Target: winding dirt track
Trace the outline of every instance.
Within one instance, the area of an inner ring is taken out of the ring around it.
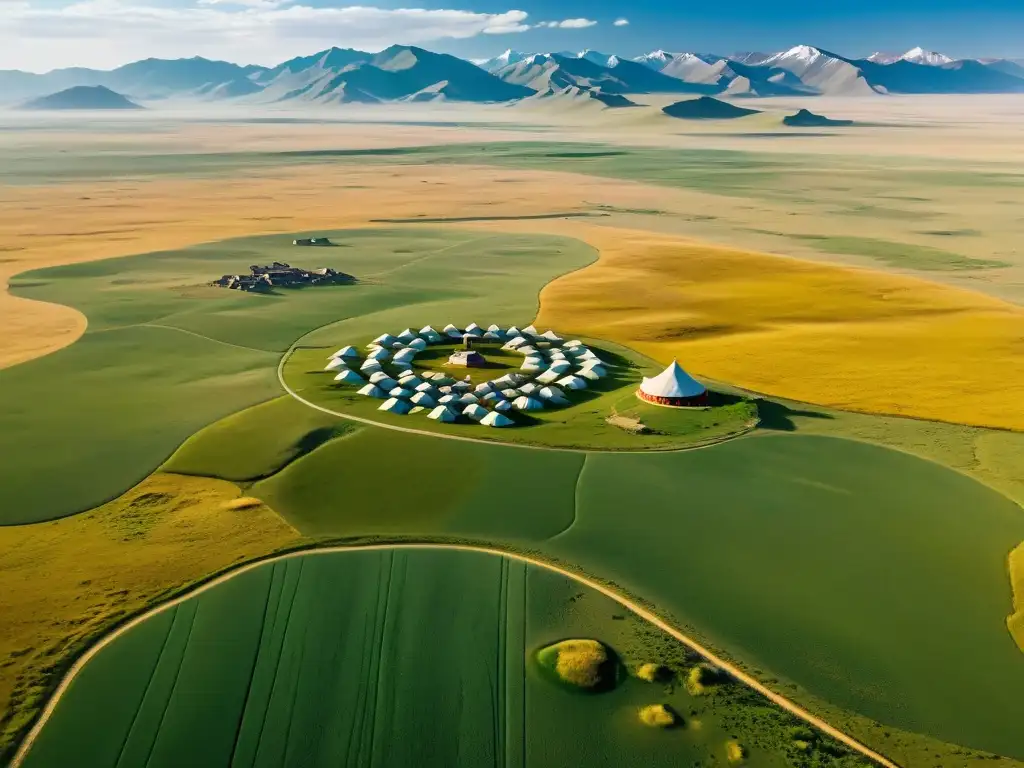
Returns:
[[[683,633],[650,611],[609,587],[589,578],[536,558],[492,547],[467,545],[424,543],[402,543],[327,547],[297,551],[250,563],[224,574],[134,618],[101,639],[78,659],[62,680],[10,764],[10,768],[19,768],[74,679],[93,657],[128,631],[150,618],[220,585],[241,574],[267,564],[295,558],[344,552],[404,549],[469,551],[505,557],[559,574],[606,595],[639,617],[673,637],[770,701],[884,768],[901,768],[897,764],[821,719],[794,702],[767,688],[752,676]]]

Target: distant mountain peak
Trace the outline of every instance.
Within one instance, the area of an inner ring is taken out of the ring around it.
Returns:
[[[921,47],[915,47],[903,54],[900,58],[901,60],[929,66],[941,66],[947,64],[953,63],[954,59],[944,54],[926,50]]]

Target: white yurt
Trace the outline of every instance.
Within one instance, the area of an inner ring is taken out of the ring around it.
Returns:
[[[599,365],[592,366],[583,368],[576,374],[580,377],[593,381],[601,380],[606,374],[605,369]]]
[[[513,420],[498,412],[490,412],[480,420],[480,424],[491,427],[507,427],[514,424]]]
[[[583,341],[578,339],[574,339],[565,342],[563,346],[566,349],[585,346]]]
[[[325,371],[333,371],[348,367],[347,366],[345,359],[340,357],[338,358],[332,358],[327,364],[324,368]]]
[[[474,387],[474,393],[479,395],[483,395],[489,392],[493,391],[493,384],[490,382],[484,382]]]
[[[387,396],[384,390],[372,384],[367,384],[357,391],[361,395],[379,399],[383,399]]]
[[[517,349],[522,346],[528,344],[527,339],[521,336],[515,336],[506,343],[503,348],[509,350],[513,350]]]
[[[384,333],[373,340],[369,345],[383,346],[389,346],[399,339],[388,333]]]
[[[493,402],[503,400],[504,396],[500,392],[494,391],[490,391],[482,395],[482,400]]]
[[[421,329],[419,333],[420,337],[424,339],[429,343],[440,343],[444,338],[441,333],[440,333],[428,325]]]
[[[393,388],[399,384],[386,373],[381,370],[370,375],[369,380],[371,383],[376,384],[388,390]]]
[[[480,421],[487,415],[488,411],[481,406],[474,403],[466,406],[463,411],[463,415],[475,421]]]
[[[500,391],[505,398],[512,400],[517,398],[522,394],[519,390],[515,388],[507,388]]]
[[[447,336],[451,338],[461,338],[463,334],[462,331],[452,324],[447,324],[443,330],[443,333]]]
[[[332,358],[338,358],[338,357],[350,359],[362,356],[354,346],[348,345],[338,350],[338,351],[331,355]]]
[[[472,388],[472,383],[465,381],[455,381],[451,386],[453,391],[457,391],[461,393],[467,391]]]
[[[417,338],[417,334],[413,332],[409,327],[398,334],[397,338],[398,340],[407,344]]]
[[[443,423],[452,423],[456,421],[457,415],[448,408],[443,405],[439,405],[432,410],[428,415],[428,418]]]
[[[458,403],[459,398],[455,395],[451,394],[445,394],[439,398],[439,402],[446,405],[454,403]]]
[[[572,403],[565,397],[551,397],[553,398],[546,399],[545,402],[548,406],[565,407],[570,406]]]
[[[394,354],[394,361],[397,363],[411,363],[417,354],[417,350],[412,348],[406,348],[399,351]]]
[[[381,371],[383,366],[377,360],[364,360],[359,369],[368,375],[374,372]]]
[[[693,407],[707,405],[708,393],[706,387],[691,377],[674,359],[671,364],[661,373],[654,377],[644,378],[636,394],[642,399],[655,404],[676,407]]]
[[[536,337],[538,334],[537,330],[535,326],[531,324],[526,327],[522,329],[521,333],[525,336]]]
[[[333,381],[353,385],[366,383],[362,376],[351,370],[347,369],[336,375]]]
[[[568,390],[580,390],[588,388],[585,380],[575,375],[569,375],[557,381],[557,385]]]
[[[487,329],[487,332],[497,333],[500,334],[504,333],[501,327],[495,324],[490,324]]]
[[[553,366],[537,376],[536,381],[542,384],[551,384],[567,372],[567,370],[556,371]]]
[[[464,334],[473,336],[478,337],[483,335],[483,329],[479,325],[474,322],[469,324],[465,328]]]
[[[496,332],[488,331],[483,334],[482,338],[492,341],[503,341],[504,337],[500,334]]]
[[[547,386],[540,389],[536,392],[536,396],[537,396],[545,400],[550,400],[554,398],[565,398],[565,393],[557,387],[553,386]]]
[[[506,412],[512,409],[512,403],[507,400],[501,400],[493,405],[493,410],[499,412]]]
[[[522,396],[512,402],[512,406],[516,409],[522,411],[527,411],[542,410],[544,406],[543,402],[535,398]]]
[[[428,345],[426,341],[421,338],[416,338],[408,343],[407,348],[412,349],[419,351],[425,350]]]
[[[520,336],[522,332],[515,326],[510,326],[505,332],[507,336],[511,337],[515,337]]]
[[[475,395],[467,392],[459,397],[459,402],[465,404],[475,404],[479,403],[479,398]]]
[[[535,346],[527,344],[522,346],[517,347],[516,351],[525,355],[526,356],[530,356],[538,353],[538,349]]]
[[[524,395],[533,395],[539,388],[536,383],[532,382],[527,382],[519,387],[519,391]]]
[[[367,354],[367,359],[380,361],[385,360],[389,357],[390,353],[385,349],[380,346]]]
[[[425,381],[414,387],[417,392],[426,392],[432,395],[438,391],[436,386],[431,382],[427,382]]]
[[[412,407],[412,406],[408,401],[392,397],[384,402],[378,409],[380,410],[402,415],[408,414]]]
[[[411,397],[411,402],[417,405],[427,408],[435,408],[439,403],[429,394],[425,392],[418,392]]]
[[[414,394],[412,390],[401,387],[396,387],[388,391],[388,393],[391,398],[408,399]]]
[[[549,329],[539,336],[544,339],[553,343],[558,343],[562,341],[561,337],[558,336],[553,330]]]
[[[569,373],[573,368],[573,364],[564,360],[560,360],[552,363],[549,369],[554,372],[559,376]]]
[[[399,382],[401,386],[412,389],[415,389],[425,382],[413,374],[414,375],[404,375],[399,377]]]

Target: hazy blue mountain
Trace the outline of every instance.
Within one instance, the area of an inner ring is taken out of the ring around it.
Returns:
[[[539,92],[550,88],[554,90],[575,86],[586,88],[598,88],[605,94],[653,93],[657,92],[674,93],[707,93],[719,90],[713,86],[689,83],[670,77],[639,63],[615,57],[611,67],[603,66],[586,58],[563,56],[559,54],[535,54],[517,63],[496,71],[495,75],[507,82],[525,86]]]
[[[829,119],[831,118],[816,114],[805,109],[802,109],[793,115],[788,115],[783,118],[783,124],[787,126],[796,127],[825,127],[846,126],[853,125],[853,121],[849,120]]]
[[[21,106],[25,109],[42,110],[136,110],[142,108],[121,94],[115,92],[103,86],[74,86],[67,89],[32,100]]]
[[[486,60],[478,64],[482,69],[492,73],[500,69],[519,62],[526,58],[527,54],[512,49],[508,49],[495,57]]]
[[[671,117],[692,120],[709,120],[732,119],[760,113],[760,111],[736,106],[708,96],[677,102],[663,108],[662,112]]]

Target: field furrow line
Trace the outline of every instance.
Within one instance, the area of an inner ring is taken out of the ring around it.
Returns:
[[[277,587],[277,600],[279,600],[282,580],[278,578],[278,570],[275,566],[272,572],[265,599],[263,614],[248,682],[242,708],[239,714],[236,730],[228,765],[234,766],[238,750],[246,715],[250,708],[255,679],[264,650],[264,641],[267,636],[266,632],[268,621],[276,621],[276,610],[272,617],[270,606],[275,600],[275,587]]]
[[[174,699],[184,661],[188,652],[188,648],[199,610],[198,603],[192,612],[189,627],[175,671],[173,682],[163,708],[149,748],[145,764],[149,766],[154,754],[166,716]]]
[[[115,768],[120,768],[121,763],[128,745],[138,723],[140,715],[143,709],[143,705],[151,690],[156,673],[168,645],[174,621],[177,617],[178,611],[177,606],[173,612],[172,620],[168,625],[167,630],[154,664],[150,672],[149,678],[138,708],[133,716],[132,721],[118,754],[115,764]]]
[[[287,608],[285,613],[283,627],[280,633],[280,641],[274,659],[271,687],[264,709],[259,732],[254,753],[254,763],[258,763],[260,754],[263,749],[269,713],[274,701],[278,683],[281,661],[284,654],[289,626],[303,563],[300,559],[297,568],[286,568],[279,600],[286,594],[285,586],[290,584],[292,588],[286,600]],[[281,612],[279,603],[278,609],[275,613],[275,631],[272,635],[276,634],[277,619]],[[294,578],[288,579],[295,572]]]
[[[378,710],[383,672],[385,665],[383,661],[388,628],[388,619],[396,554],[395,551],[390,551],[387,558],[387,575],[384,584],[384,600],[379,633],[376,645],[376,667],[374,684],[372,688],[373,705],[370,709],[369,758],[365,765],[374,766],[377,755],[376,749],[377,723],[380,714]]]

